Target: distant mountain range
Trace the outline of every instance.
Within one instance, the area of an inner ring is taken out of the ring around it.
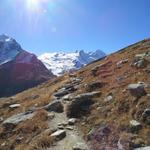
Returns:
[[[46,53],[38,57],[34,54],[28,52],[24,50],[16,40],[8,36],[3,34],[4,35],[0,35],[0,97],[3,96],[11,95],[36,85],[43,82],[56,76],[59,76],[66,72],[77,70],[93,61],[94,61],[105,56],[105,53],[100,50],[96,50],[95,52],[84,52],[83,50],[70,53],[61,52],[55,53]]]
[[[106,55],[103,51],[99,50],[97,50],[93,52],[86,52],[83,50],[79,50],[81,51],[77,51],[70,53],[61,52],[49,53],[45,53],[38,57],[45,65],[48,69],[52,71],[53,74],[58,76],[64,74],[62,73],[68,72],[70,71],[79,69],[84,66],[96,60],[106,56]]]

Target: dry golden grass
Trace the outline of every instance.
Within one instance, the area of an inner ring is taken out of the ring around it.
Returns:
[[[45,110],[41,110],[39,111],[38,111],[34,117],[30,120],[28,120],[25,122],[24,122],[19,125],[18,126],[16,129],[17,133],[20,134],[20,133],[23,134],[29,134],[31,135],[32,133],[36,134],[34,133],[39,133],[43,130],[47,129],[48,127],[46,120],[47,122],[47,112]]]
[[[135,116],[135,115],[138,111],[139,110],[143,110],[150,107],[150,101],[147,100],[145,96],[138,100],[140,101],[134,101],[134,99],[131,95],[128,90],[126,90],[128,85],[132,83],[136,83],[140,81],[150,84],[150,78],[148,78],[149,74],[146,70],[150,70],[150,65],[149,65],[145,68],[141,69],[137,69],[133,67],[131,67],[131,63],[133,62],[134,57],[136,54],[140,54],[150,50],[150,40],[146,40],[144,44],[149,44],[148,48],[144,48],[142,42],[139,43],[130,47],[125,48],[124,50],[114,54],[108,56],[107,58],[97,62],[89,65],[86,67],[81,69],[77,72],[77,76],[83,78],[83,84],[91,83],[92,82],[97,81],[101,81],[107,83],[104,87],[97,89],[97,90],[102,92],[102,94],[96,102],[96,105],[93,105],[92,109],[90,114],[85,117],[87,118],[81,119],[81,121],[79,125],[78,125],[82,132],[86,135],[87,135],[90,130],[94,127],[103,123],[108,123],[112,122],[126,130],[128,129],[129,121],[133,119],[137,119],[138,120]],[[103,72],[99,71],[96,76],[92,76],[91,70],[96,66],[107,63],[108,62],[112,62],[112,66],[105,67],[105,70],[109,70],[112,74],[111,76],[102,77]],[[148,128],[148,125],[142,123],[143,127],[141,130],[138,134],[141,138],[145,140],[145,143],[150,144],[149,137],[148,139],[148,134],[150,131]],[[128,59],[128,62],[125,64],[119,69],[116,68],[116,63],[124,59]],[[113,101],[105,103],[104,100],[109,93],[113,93]],[[85,92],[87,91],[85,89],[83,85],[80,89],[80,93]],[[122,76],[127,76],[119,82],[117,78]],[[150,93],[150,87],[146,88],[147,93]],[[98,110],[97,107],[101,107]],[[85,125],[80,125],[83,123]]]
[[[49,130],[45,130],[45,131],[36,136],[27,144],[20,144],[16,146],[16,150],[45,150],[50,147],[52,146],[55,141],[55,139],[54,139],[50,136],[52,132]]]
[[[53,98],[52,96],[54,92],[65,84],[70,82],[70,76],[83,78],[81,85],[78,90],[74,92],[74,95],[81,94],[79,93],[87,92],[84,85],[96,81],[101,81],[107,83],[104,87],[95,89],[100,92],[101,90],[102,94],[99,98],[95,99],[95,103],[90,109],[90,114],[82,117],[78,126],[86,136],[91,129],[100,124],[105,123],[113,123],[126,132],[128,128],[129,121],[133,119],[138,119],[137,117],[138,111],[146,108],[150,106],[150,101],[148,101],[146,97],[143,97],[136,102],[127,89],[128,84],[135,83],[142,81],[146,83],[150,84],[149,71],[150,73],[150,65],[142,69],[138,69],[130,66],[136,54],[140,54],[150,50],[150,40],[144,40],[144,41],[126,48],[116,53],[110,55],[104,59],[91,64],[81,69],[72,75],[66,74],[63,76],[44,83],[34,88],[30,89],[18,94],[13,97],[5,98],[0,99],[0,114],[4,119],[14,114],[20,113],[25,111],[32,107],[38,107],[43,106],[49,103]],[[44,133],[45,129],[47,129],[46,112],[42,110],[37,112],[36,116],[32,119],[18,125],[15,129],[15,133],[6,139],[0,139],[0,144],[6,141],[10,144],[8,145],[14,144],[17,150],[30,150],[37,149],[39,146],[41,150],[51,146],[53,142],[49,135]],[[141,130],[137,135],[144,140],[146,144],[150,144],[149,136],[150,132],[149,126],[142,123],[143,128]],[[96,66],[102,64],[106,64],[111,61],[111,65],[107,65],[102,69],[100,68],[96,76],[92,76],[91,70]],[[123,59],[128,59],[128,62],[126,63],[119,69],[116,67],[116,63]],[[17,136],[17,133],[25,138],[20,144],[16,144],[14,140]],[[10,110],[8,106],[14,103],[20,103],[22,107],[12,110]],[[109,102],[105,102],[104,100],[109,93],[112,93],[113,97],[113,101]],[[145,90],[150,94],[150,86]],[[4,132],[2,126],[0,126],[0,133]],[[126,77],[119,81],[118,78],[124,76]],[[144,45],[149,45],[145,47]],[[8,103],[8,105],[5,104]]]
[[[63,76],[56,79],[51,80],[53,81],[48,81],[34,88],[29,89],[14,96],[6,98],[1,98],[0,101],[0,117],[2,117],[5,119],[11,116],[19,113],[24,112],[33,107],[40,107],[45,105],[49,103],[53,98],[52,96],[53,92],[60,88],[65,82],[68,82],[67,76]],[[1,136],[0,139],[0,145],[4,143],[7,143],[2,148],[3,149],[13,149],[17,147],[17,148],[21,150],[23,149],[28,150],[29,148],[29,144],[33,139],[36,136],[40,134],[45,131],[48,127],[47,120],[47,112],[44,110],[40,110],[38,111],[37,111],[35,116],[30,120],[28,120],[19,124],[13,131],[9,133],[5,131],[1,123],[0,128],[0,135],[3,135],[3,139]],[[9,105],[17,103],[21,104],[21,107],[15,109],[11,109],[10,110]],[[22,143],[17,143],[16,140],[18,136],[24,137],[23,138],[21,142]],[[46,135],[45,137],[45,142],[47,138],[47,141],[48,141],[48,137]],[[47,142],[44,144],[49,145],[48,142]],[[30,148],[32,147],[33,149],[32,145]],[[42,142],[42,137],[41,140]],[[1,145],[0,148],[1,149]]]
[[[6,98],[1,98],[0,101],[0,115],[4,117],[4,118],[8,118],[8,117],[21,112],[24,112],[30,108],[34,107],[38,107],[43,106],[47,104],[51,101],[53,100],[52,95],[54,92],[55,91],[63,85],[68,80],[66,76],[62,76],[64,77],[60,77],[57,79],[53,79],[52,81],[48,81],[34,88],[29,89],[14,96]],[[21,107],[17,108],[18,109],[11,110],[9,109],[9,105],[14,104],[17,103],[21,104]]]
[[[43,136],[42,136],[37,139],[31,143],[27,144],[23,144],[17,145],[15,150],[45,150],[52,146],[53,142],[54,144],[54,139],[53,139],[49,136],[45,135]]]

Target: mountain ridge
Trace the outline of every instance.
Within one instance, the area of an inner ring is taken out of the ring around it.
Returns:
[[[61,52],[45,53],[38,57],[45,65],[48,69],[52,71],[54,75],[60,76],[61,75],[65,72],[67,72],[80,69],[82,67],[96,60],[106,56],[106,54],[100,50],[97,50],[93,52],[86,52],[83,50],[77,50],[74,52]]]

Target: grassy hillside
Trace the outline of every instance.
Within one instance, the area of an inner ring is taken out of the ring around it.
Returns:
[[[0,149],[15,149],[19,150],[26,149],[41,149],[47,147],[51,147],[52,143],[58,143],[53,139],[48,136],[52,133],[47,133],[49,119],[48,118],[48,112],[43,109],[36,109],[46,105],[53,100],[53,93],[55,92],[66,84],[72,83],[72,78],[81,79],[76,90],[71,93],[74,98],[77,95],[89,92],[98,91],[102,93],[98,97],[92,98],[92,103],[86,112],[79,114],[77,123],[76,125],[83,134],[89,145],[92,145],[90,149],[96,150],[111,149],[116,149],[120,146],[127,150],[150,145],[150,118],[149,114],[150,104],[150,86],[149,88],[150,80],[150,39],[147,39],[125,48],[121,50],[87,66],[72,74],[65,74],[64,76],[54,79],[36,87],[23,92],[11,97],[0,99],[0,116],[1,120],[0,131]],[[3,126],[2,122],[9,117],[18,113],[33,109],[36,114],[32,119],[22,122],[13,128],[9,130]],[[135,96],[127,87],[131,84],[136,84],[140,82],[144,85],[145,94],[138,96],[138,91]],[[9,105],[18,103],[22,106],[10,110]],[[131,120],[137,121],[141,125],[132,125]],[[70,111],[69,103],[65,110],[67,115]],[[80,107],[77,107],[75,111],[80,113]],[[20,136],[22,139],[18,140]],[[143,115],[145,111],[146,115]]]

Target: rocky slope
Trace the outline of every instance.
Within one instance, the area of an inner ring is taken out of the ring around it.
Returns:
[[[40,60],[38,60],[36,56],[22,49],[20,45],[12,38],[9,37],[5,35],[1,35],[0,38],[0,96],[5,96],[10,95],[36,85],[42,82],[47,80],[51,77],[53,77],[52,73],[46,69],[46,68]]]
[[[46,67],[50,70],[57,76],[59,76],[65,73],[65,72],[74,71],[81,68],[86,65],[94,61],[106,56],[106,54],[100,50],[96,50],[95,52],[84,52],[82,49],[81,51],[77,51],[73,53],[58,52],[54,53],[46,53],[38,57],[44,63]]]
[[[146,39],[123,49],[85,67],[74,73],[69,73],[45,83],[37,87],[33,88],[11,97],[0,99],[0,118],[1,122],[0,127],[0,149],[6,150],[11,149],[19,150],[48,149],[53,150],[57,149],[68,150],[123,150],[149,150],[150,146],[150,94],[150,77],[150,39]]]

